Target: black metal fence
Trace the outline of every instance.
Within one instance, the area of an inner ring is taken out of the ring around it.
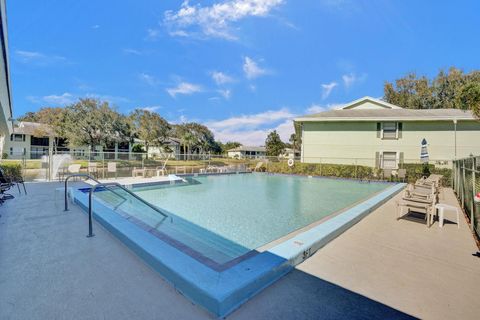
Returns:
[[[476,196],[480,191],[480,157],[471,157],[454,161],[453,166],[453,186],[459,201],[461,205],[467,214],[472,229],[480,238],[480,199]]]

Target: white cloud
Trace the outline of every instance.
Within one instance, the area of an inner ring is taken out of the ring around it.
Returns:
[[[51,95],[45,96],[41,99],[45,102],[52,105],[67,105],[72,103],[76,100],[73,95],[67,92],[66,92],[61,95]]]
[[[149,28],[148,30],[147,28],[147,33],[146,40],[154,40],[158,38],[160,34],[160,30],[156,29]]]
[[[219,85],[230,83],[234,81],[234,79],[230,76],[222,72],[216,71],[214,71],[210,73],[210,74],[212,78],[218,86]]]
[[[221,96],[227,100],[229,100],[231,96],[232,93],[231,90],[227,89],[223,90],[218,90],[218,92]]]
[[[245,74],[248,79],[253,79],[261,76],[266,74],[267,70],[260,67],[257,62],[256,62],[252,59],[249,57],[245,57],[244,59],[243,70]]]
[[[161,106],[148,106],[144,107],[141,107],[140,109],[151,112],[155,112],[160,109],[161,109]]]
[[[267,124],[274,123],[286,119],[292,119],[295,115],[291,113],[287,108],[283,108],[278,110],[271,110],[257,114],[236,116],[222,120],[216,121],[207,122],[208,126],[213,129],[222,130],[228,129],[255,128]]]
[[[75,103],[77,101],[82,98],[88,98],[97,99],[101,101],[106,101],[110,103],[122,103],[129,102],[129,99],[124,97],[93,93],[77,94],[66,92],[62,94],[54,94],[43,96],[27,96],[26,99],[33,103],[40,104],[46,104],[52,106],[63,106]]]
[[[344,84],[347,89],[356,83],[359,83],[365,81],[367,76],[365,73],[359,76],[358,76],[354,73],[349,73],[351,74],[346,74],[342,76],[342,81],[343,79]]]
[[[104,94],[92,93],[87,93],[86,95],[82,96],[77,96],[77,99],[85,97],[88,98],[96,99],[102,101],[106,101],[113,104],[116,103],[125,103],[130,101],[129,99],[121,96],[116,96]]]
[[[184,95],[190,95],[195,93],[202,92],[202,87],[199,85],[186,82],[181,82],[177,87],[165,89],[170,96],[175,97],[179,94]]]
[[[339,109],[343,107],[344,105],[345,104],[337,103],[332,103],[334,104],[320,105],[316,104],[312,104],[309,108],[306,109],[306,113],[309,114],[319,113],[322,112],[330,110]]]
[[[146,73],[142,73],[138,75],[140,79],[141,80],[151,86],[155,86],[158,82],[157,79],[153,76]]]
[[[65,57],[57,55],[48,55],[40,52],[34,51],[16,50],[14,53],[17,60],[23,63],[29,64],[33,64],[42,66],[49,65],[56,63],[66,62],[67,60]]]
[[[204,7],[199,4],[192,5],[187,0],[182,3],[181,8],[177,11],[169,10],[165,12],[163,23],[169,30],[169,34],[173,36],[191,36],[216,37],[235,41],[236,37],[232,32],[231,24],[248,17],[265,17],[274,9],[282,4],[285,0],[230,0]]]
[[[293,121],[290,118],[279,123],[278,122],[269,126],[259,128],[241,129],[211,129],[214,134],[216,139],[223,142],[233,141],[237,141],[245,145],[254,146],[260,146],[265,144],[265,140],[268,135],[271,131],[276,130],[279,134],[283,142],[287,142],[291,134],[294,133]]]
[[[338,85],[336,82],[332,82],[327,84],[322,84],[322,99],[326,99],[331,93],[334,88]]]

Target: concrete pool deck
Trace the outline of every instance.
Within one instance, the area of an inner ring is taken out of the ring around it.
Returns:
[[[370,318],[408,318],[408,314],[424,318],[472,318],[480,312],[473,295],[480,283],[479,265],[480,259],[472,256],[476,251],[475,243],[463,220],[460,230],[450,223],[440,230],[437,223],[430,229],[415,222],[395,220],[394,203],[389,201],[342,235],[328,244],[286,276],[270,286],[229,316],[228,319],[241,319]],[[0,319],[43,319],[47,318],[70,319],[156,319],[208,319],[214,317],[188,301],[114,237],[97,223],[93,224],[96,238],[87,239],[87,218],[76,205],[68,212],[63,212],[63,198],[53,196],[60,183],[27,184],[29,196],[17,196],[16,191],[11,192],[17,197],[0,207]],[[453,197],[447,192],[447,201],[454,201]]]

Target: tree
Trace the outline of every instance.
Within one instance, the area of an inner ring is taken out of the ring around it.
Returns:
[[[109,106],[108,102],[101,102],[95,99],[80,99],[79,102],[67,107],[66,126],[66,136],[70,145],[76,146],[87,145],[93,150],[96,145],[107,146],[108,144],[129,141],[131,136],[131,128],[129,123],[125,117]]]
[[[19,117],[18,121],[36,122],[48,125],[48,127],[38,127],[34,133],[34,136],[40,137],[47,136],[54,136],[53,145],[56,150],[58,145],[59,139],[65,136],[66,122],[66,118],[67,112],[66,108],[60,107],[45,107],[35,112],[28,112],[23,116]]]
[[[461,109],[468,109],[472,110],[477,117],[480,117],[480,83],[474,82],[469,82],[462,87],[458,95],[457,103]]]
[[[39,122],[37,117],[37,113],[35,112],[28,112],[24,114],[24,115],[17,118],[18,121],[35,122]]]
[[[180,139],[185,153],[188,155],[195,153],[205,154],[207,152],[218,152],[219,150],[218,143],[214,140],[214,136],[212,132],[205,126],[198,123],[193,122],[176,125],[174,128],[173,133],[176,138]]]
[[[301,141],[300,136],[295,133],[292,133],[289,138],[289,141],[292,146],[292,147],[294,150],[298,150],[301,145]]]
[[[242,146],[242,144],[238,142],[231,141],[229,142],[224,143],[226,144],[221,144],[221,151],[222,153],[226,153],[229,150]]]
[[[476,85],[480,85],[480,71],[473,71],[465,74],[462,70],[452,67],[447,72],[440,70],[436,77],[430,80],[424,76],[418,78],[415,73],[410,73],[403,77],[396,80],[395,83],[386,82],[384,86],[384,99],[388,102],[404,108],[415,109],[449,108],[460,109],[467,109],[475,111],[475,89]]]
[[[161,146],[165,144],[165,142],[168,137],[171,127],[165,119],[161,117],[158,113],[140,109],[136,109],[130,114],[129,119],[132,125],[133,133],[135,136],[143,141],[147,155],[148,157],[148,151],[150,146],[153,145]]]
[[[277,133],[275,129],[274,131],[270,132],[266,139],[265,143],[266,151],[267,156],[278,156],[283,153],[285,148],[285,144],[282,142],[280,137],[278,133]]]

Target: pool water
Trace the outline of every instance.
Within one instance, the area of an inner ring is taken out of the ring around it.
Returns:
[[[160,208],[172,213],[178,218],[193,224],[245,249],[239,253],[257,248],[354,204],[390,186],[385,183],[370,183],[347,180],[279,175],[255,174],[235,174],[233,175],[203,176],[195,177],[192,183],[172,187],[156,186],[134,188],[133,190],[137,195]]]

